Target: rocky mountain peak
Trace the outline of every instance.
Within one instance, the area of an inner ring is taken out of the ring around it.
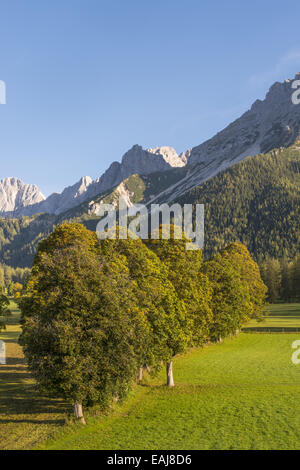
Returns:
[[[170,170],[175,167],[181,167],[185,165],[187,160],[186,153],[182,156],[178,156],[175,150],[171,147],[157,147],[145,150],[142,146],[135,144],[132,148],[125,153],[122,158],[121,163],[117,162],[113,162],[105,173],[91,185],[88,190],[88,197],[92,197],[117,185],[130,176],[134,174],[147,175],[151,173]]]
[[[36,185],[30,184],[26,184],[21,180],[15,177],[8,177],[0,180],[0,213],[11,212],[17,210],[21,210],[28,206],[38,203],[46,199],[44,196]]]
[[[161,155],[166,162],[172,167],[180,167],[185,166],[187,160],[184,153],[178,155],[174,148],[169,146],[163,146],[161,147],[149,148],[148,147],[147,152],[157,155]]]
[[[263,153],[277,147],[290,145],[300,138],[300,105],[293,104],[292,99],[292,95],[295,90],[291,87],[294,80],[288,79],[282,83],[276,82],[271,86],[264,100],[256,100],[250,109],[239,118],[213,137],[207,141],[198,146],[193,148],[188,164],[193,165],[200,163],[207,163],[214,160],[223,168],[248,156],[252,156],[262,152]],[[295,79],[299,79],[300,73],[296,73]]]

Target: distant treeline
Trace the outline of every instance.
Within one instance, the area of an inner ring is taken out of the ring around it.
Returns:
[[[280,301],[287,302],[296,302],[300,301],[300,256],[299,254],[291,261],[286,258],[279,260],[269,257],[264,261],[259,263],[262,278],[267,286],[268,288],[268,299],[272,304]]]
[[[204,254],[207,259],[231,242],[240,242],[246,246],[256,261],[261,258],[266,259],[267,255],[277,259],[285,257],[292,259],[299,252],[300,184],[300,151],[294,148],[276,150],[264,155],[249,157],[217,175],[199,186],[194,188],[179,199],[180,204],[202,203],[205,207],[205,235]]]
[[[4,290],[8,293],[10,293],[10,287],[12,284],[19,283],[23,285],[24,285],[25,282],[30,272],[30,268],[13,268],[10,266],[0,264],[0,286],[4,287]]]

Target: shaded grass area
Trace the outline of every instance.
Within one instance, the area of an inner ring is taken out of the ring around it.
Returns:
[[[165,388],[163,373],[155,380],[146,379],[144,386],[137,386],[135,391],[123,405],[118,406],[106,416],[88,418],[86,427],[72,426],[64,429],[54,440],[46,442],[41,448],[48,449],[226,449],[300,449],[300,366],[295,366],[291,361],[292,350],[291,345],[295,339],[300,339],[299,335],[242,334],[238,337],[227,341],[222,344],[212,345],[200,350],[194,350],[186,355],[175,360],[175,377],[176,387],[172,389]]]
[[[60,400],[51,400],[47,398],[41,397],[34,387],[34,381],[30,376],[27,369],[21,347],[17,343],[20,332],[19,319],[19,312],[15,303],[11,302],[10,307],[12,314],[8,319],[7,329],[0,334],[0,339],[5,341],[6,349],[6,365],[0,364],[0,449],[27,449],[35,445],[42,440],[48,438],[56,430],[65,423],[67,406]]]
[[[254,319],[246,325],[243,331],[249,331],[290,332],[294,331],[300,332],[300,303],[292,303],[290,304],[273,304],[268,306],[266,310],[266,316],[263,322],[258,322]]]

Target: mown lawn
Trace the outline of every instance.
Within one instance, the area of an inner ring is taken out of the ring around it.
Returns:
[[[74,424],[63,426],[70,410],[62,401],[40,397],[34,389],[34,384],[27,372],[20,347],[16,343],[19,332],[16,311],[7,332],[0,334],[7,342],[8,364],[0,367],[0,449],[7,449],[165,449],[300,449],[300,365],[296,366],[291,362],[292,342],[300,338],[300,334],[286,334],[242,333],[238,337],[226,340],[223,344],[211,345],[201,350],[194,350],[175,360],[174,372],[176,387],[171,390],[164,386],[164,373],[155,379],[146,378],[143,386],[136,386],[128,399],[105,415],[93,416],[91,412],[86,415],[87,426]]]
[[[300,336],[292,334],[243,334],[224,343],[193,351],[175,361],[175,372],[176,388],[169,390],[163,384],[163,376],[142,386],[137,387],[137,392],[123,405],[118,407],[108,416],[90,418],[86,427],[73,426],[42,447],[46,449],[294,449],[300,449],[300,366],[295,366],[291,361],[291,343]]]
[[[255,320],[253,320],[246,325],[244,325],[248,328],[254,328],[258,331],[268,328],[272,331],[272,329],[278,329],[283,328],[284,330],[293,329],[300,329],[300,303],[293,303],[289,304],[277,304],[269,305],[266,310],[266,316],[263,322],[258,322]]]
[[[7,361],[6,365],[0,364],[0,449],[28,449],[50,436],[65,423],[66,413],[66,405],[60,400],[51,400],[40,396],[34,389],[34,382],[28,373],[25,363],[21,347],[17,344],[18,337],[20,333],[19,318],[19,313],[15,304],[12,302],[10,306],[13,316],[9,318],[9,323],[6,331],[0,333],[0,339],[5,341]]]

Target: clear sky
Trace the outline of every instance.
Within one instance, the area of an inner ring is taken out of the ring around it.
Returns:
[[[1,166],[0,179],[9,176],[16,176],[28,183],[36,183],[45,195],[74,183],[83,175],[99,177],[112,161],[121,159],[122,155],[137,142],[144,147],[170,145],[180,152],[199,144],[216,133],[249,108],[255,99],[262,98],[273,82],[293,77],[300,69],[300,0],[279,1],[274,0],[52,0],[0,0],[0,79],[7,83],[7,105],[0,105],[0,144]]]

